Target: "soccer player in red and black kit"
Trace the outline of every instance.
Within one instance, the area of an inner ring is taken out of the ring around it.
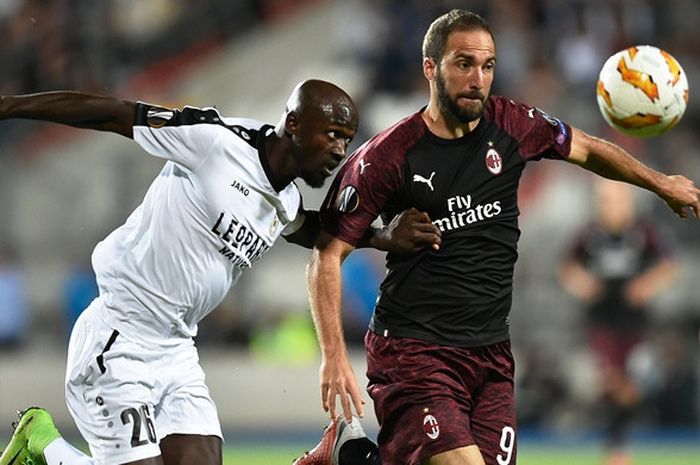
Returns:
[[[585,303],[587,339],[598,370],[599,403],[605,413],[604,422],[606,465],[624,465],[632,463],[627,451],[627,438],[638,409],[644,402],[644,393],[629,371],[629,363],[637,347],[646,341],[649,327],[649,313],[651,301],[674,282],[677,267],[667,240],[649,219],[637,214],[631,187],[626,184],[600,179],[596,186],[596,216],[582,227],[578,233],[560,271],[560,277],[565,289]]]
[[[602,176],[631,183],[656,193],[682,219],[700,210],[700,190],[684,176],[668,176],[649,169],[619,147],[589,135],[533,107],[489,94],[496,65],[496,49],[489,25],[480,16],[464,10],[454,10],[434,20],[423,42],[423,72],[430,85],[429,105],[370,139],[349,158],[334,182],[322,207],[323,228],[307,270],[312,310],[322,351],[320,374],[322,405],[334,418],[338,395],[345,419],[351,417],[353,408],[362,417],[364,404],[346,350],[340,317],[341,265],[378,215],[389,222],[396,213],[412,206],[426,212],[443,233],[440,250],[427,250],[411,257],[388,254],[386,274],[366,338],[369,390],[380,426],[378,441],[383,464],[400,465],[510,465],[516,463],[516,433],[513,385],[514,363],[509,341],[508,316],[511,305],[513,272],[519,239],[517,188],[526,163],[544,158],[569,161]]]

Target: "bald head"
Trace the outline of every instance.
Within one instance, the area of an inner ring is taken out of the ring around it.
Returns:
[[[272,169],[277,171],[276,175],[279,186],[284,186],[296,177],[301,177],[310,187],[320,187],[346,156],[348,147],[356,133],[358,125],[358,114],[355,104],[347,93],[332,83],[320,80],[307,80],[298,84],[293,90],[287,102],[285,110],[275,130],[276,138],[270,138],[267,155]]]
[[[340,118],[339,123],[356,128],[358,121],[358,112],[352,99],[346,92],[336,85],[326,81],[312,79],[301,82],[294,88],[286,104],[286,113],[294,112],[298,118],[317,117],[334,118]]]
[[[604,228],[612,232],[618,232],[623,230],[631,224],[634,220],[635,213],[634,194],[630,185],[625,183],[613,181],[601,178],[597,180],[595,187],[597,200],[598,214],[599,221]]]

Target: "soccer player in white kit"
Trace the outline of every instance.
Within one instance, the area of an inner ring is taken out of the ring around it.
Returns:
[[[187,107],[178,110],[106,97],[66,91],[0,98],[0,119],[23,118],[50,121],[80,127],[114,132],[134,139],[147,153],[167,160],[148,190],[142,203],[124,223],[97,245],[91,258],[101,293],[82,314],[71,333],[66,370],[66,403],[78,427],[89,444],[92,458],[82,454],[50,430],[41,438],[13,440],[0,459],[0,464],[34,460],[49,465],[120,464],[221,464],[222,434],[215,406],[207,388],[193,340],[199,322],[220,303],[236,280],[283,235],[287,241],[311,248],[320,228],[317,212],[304,211],[295,178],[300,177],[312,187],[320,187],[345,156],[358,124],[357,110],[351,98],[341,89],[326,81],[308,80],[296,86],[276,127],[250,119],[222,117],[216,109]],[[411,228],[379,229],[367,238],[367,245],[382,249],[408,250],[439,243],[439,233],[427,218],[412,212],[405,221]],[[39,424],[45,411],[29,409]]]

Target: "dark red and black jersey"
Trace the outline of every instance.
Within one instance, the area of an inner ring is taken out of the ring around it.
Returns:
[[[388,272],[380,288],[380,293],[370,327],[376,333],[416,338],[447,345],[471,347],[495,343],[508,338],[508,315],[511,305],[513,269],[517,256],[517,243],[519,236],[517,194],[520,177],[527,161],[568,156],[571,144],[571,127],[537,109],[493,95],[487,100],[485,112],[475,129],[462,138],[448,140],[437,137],[429,131],[419,112],[404,119],[371,139],[351,155],[334,180],[322,207],[323,226],[325,231],[355,246],[379,215],[385,223],[398,213],[412,206],[426,212],[443,233],[442,248],[437,252],[428,250],[413,256],[387,255]]]
[[[636,331],[642,328],[648,323],[646,309],[637,307],[628,301],[625,291],[631,281],[661,261],[673,257],[670,246],[653,224],[644,219],[638,219],[623,230],[614,233],[605,229],[598,223],[594,221],[586,225],[579,233],[569,254],[569,259],[575,261],[602,281],[603,287],[600,297],[589,304],[588,315],[589,323],[595,326],[605,326],[620,330]]]

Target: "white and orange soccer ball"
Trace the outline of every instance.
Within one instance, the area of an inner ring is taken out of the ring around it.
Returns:
[[[627,48],[616,53],[609,58],[602,67],[597,84],[597,101],[604,119],[615,129],[625,134],[640,137],[650,137],[664,133],[676,125],[680,120],[686,108],[689,94],[687,78],[682,68],[676,59],[668,53],[656,47],[644,45]]]

